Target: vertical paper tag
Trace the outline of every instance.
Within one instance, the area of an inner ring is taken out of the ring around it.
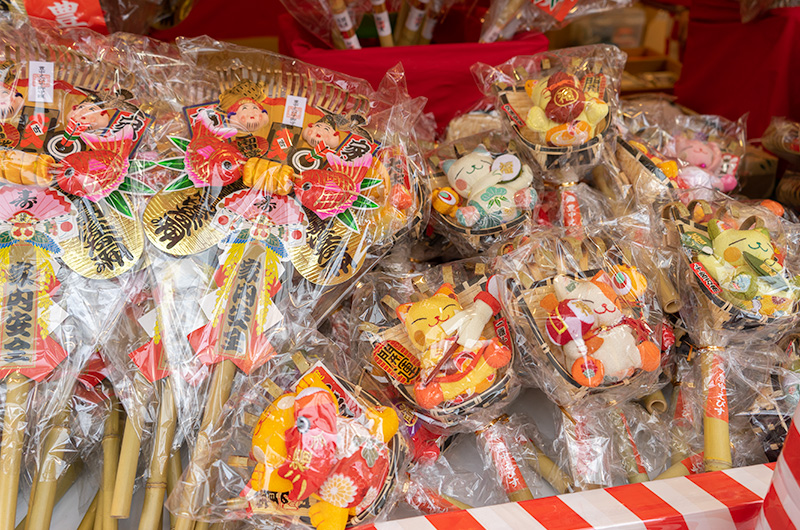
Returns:
[[[422,32],[422,37],[428,40],[432,40],[433,34],[434,29],[438,21],[434,18],[427,18],[425,21]]]
[[[511,454],[505,441],[495,427],[490,427],[482,434],[503,487],[506,493],[510,494],[527,489],[527,485],[516,462]]]
[[[302,127],[304,119],[307,98],[298,96],[289,95],[286,98],[285,108],[282,122],[287,125],[298,127]]]
[[[28,94],[28,98],[30,102],[53,103],[53,89],[54,85],[53,68],[53,62],[29,61],[29,73],[30,85]]]
[[[412,6],[406,20],[405,28],[412,32],[416,32],[420,27],[424,18],[425,14],[425,9],[420,9],[420,8]],[[424,8],[426,3],[421,3],[422,7]]]
[[[388,11],[383,11],[379,12],[376,10],[373,14],[375,22],[378,35],[384,37],[392,34],[391,24],[389,16]],[[385,10],[385,4],[384,7]]]

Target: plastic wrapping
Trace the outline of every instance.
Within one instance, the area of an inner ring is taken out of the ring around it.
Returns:
[[[147,103],[136,99],[138,80],[122,66],[124,54],[105,53],[109,43],[85,29],[60,32],[41,20],[29,25],[9,16],[0,30],[0,38],[5,44],[3,56],[3,160],[0,191],[6,208],[2,218],[4,264],[3,327],[4,374],[7,386],[2,457],[7,470],[1,490],[3,526],[13,525],[14,499],[19,461],[13,454],[20,451],[28,422],[30,464],[36,485],[27,522],[35,526],[49,526],[57,480],[63,469],[57,463],[72,458],[73,448],[69,442],[72,391],[83,366],[122,307],[127,282],[142,253],[143,233],[136,218],[138,194],[149,187],[134,176],[135,163],[130,162],[150,123]]]
[[[545,170],[569,167],[577,172],[591,168],[599,162],[606,144],[613,148],[614,130],[611,126],[618,112],[619,83],[626,57],[618,48],[608,45],[596,45],[545,52],[531,56],[516,57],[494,68],[480,63],[472,67],[482,92],[495,95],[507,125],[517,134],[522,143],[530,149],[535,160]]]
[[[745,116],[734,122],[718,116],[697,115],[677,117],[676,126],[673,132],[675,139],[674,149],[676,158],[685,163],[685,167],[680,168],[677,179],[681,188],[707,187],[730,193],[738,186],[737,174],[741,160],[745,153]]]
[[[494,105],[494,98],[485,95],[483,98],[467,109],[453,117],[448,124],[445,133],[443,141],[449,143],[467,137],[485,133],[495,129],[500,129],[504,126],[500,116]]]
[[[147,33],[153,27],[163,29],[176,24],[185,18],[193,6],[194,0],[79,0],[74,2],[56,2],[48,4],[43,2],[9,3],[3,9],[19,14],[51,20],[58,27],[64,29],[86,27],[105,34],[122,31],[141,34]]]
[[[360,49],[361,45],[356,35],[356,31],[364,14],[369,13],[372,9],[372,3],[365,0],[346,2],[345,0],[317,1],[304,0],[300,2],[282,0],[282,3],[288,12],[297,19],[300,24],[329,46],[342,49]],[[374,2],[384,5],[382,12],[386,12],[385,2]]]
[[[681,305],[670,279],[656,266],[659,259],[653,252],[647,229],[619,226],[616,231],[602,226],[583,228],[580,236],[555,228],[535,233],[530,242],[498,260],[496,270],[501,272],[505,286],[504,303],[514,329],[520,356],[520,369],[530,376],[526,380],[542,389],[557,403],[566,406],[593,395],[608,400],[622,401],[645,396],[658,388],[662,361],[661,347],[663,306],[674,312]]]
[[[776,9],[800,6],[799,0],[740,0],[740,9],[741,19],[743,23],[748,23],[766,14],[769,10]]]
[[[513,371],[514,344],[498,301],[497,285],[487,274],[486,264],[478,260],[466,260],[437,267],[421,273],[400,275],[376,274],[366,277],[354,293],[352,311],[354,323],[352,354],[361,361],[365,379],[394,390],[410,403],[422,418],[426,417],[460,431],[472,430],[497,416],[502,408],[516,396],[519,386]]]
[[[486,249],[496,242],[512,238],[525,231],[527,223],[535,211],[538,202],[537,181],[525,151],[518,146],[518,142],[501,131],[496,130],[441,145],[426,155],[431,169],[432,222],[436,230],[444,235],[466,255],[474,254]]]
[[[770,152],[787,161],[794,167],[800,167],[800,123],[794,122],[782,117],[773,117],[769,126],[762,136],[762,143]]]
[[[210,431],[206,454],[199,460],[196,453],[181,482],[168,500],[167,508],[176,513],[209,521],[245,519],[264,528],[278,528],[288,524],[338,529],[373,519],[391,506],[396,497],[395,487],[405,475],[407,446],[402,432],[398,432],[399,418],[394,408],[386,407],[356,384],[336,375],[346,372],[343,354],[337,347],[313,331],[290,332],[293,338],[244,389],[227,403],[216,426]]]
[[[681,314],[697,347],[696,355],[701,373],[699,381],[703,392],[704,439],[705,445],[703,456],[706,470],[726,469],[732,465],[729,419],[734,397],[726,375],[726,367],[737,364],[735,343],[744,329],[750,341],[762,336],[781,335],[796,323],[797,287],[791,249],[795,248],[796,229],[766,208],[737,202],[721,194],[715,195],[713,201],[695,200],[690,202],[692,190],[680,196],[689,205],[676,201],[661,210],[667,222],[666,243],[680,249],[683,256],[679,282],[684,303]]]
[[[532,29],[542,32],[565,26],[572,20],[588,15],[626,7],[631,4],[630,0],[569,0],[562,2],[551,2],[540,0],[529,2],[522,0],[493,0],[487,13],[482,30],[480,42],[491,42],[511,39],[516,32],[525,29]]]

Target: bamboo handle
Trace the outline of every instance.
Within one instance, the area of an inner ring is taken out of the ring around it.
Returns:
[[[105,432],[102,440],[103,458],[103,464],[102,487],[104,492],[102,509],[103,513],[103,530],[117,530],[117,519],[113,518],[111,513],[113,496],[113,491],[115,486],[117,469],[119,464],[120,446],[120,412],[118,399],[112,393],[109,403],[110,407],[105,422]]]
[[[179,450],[176,450],[171,453],[168,461],[166,474],[167,490],[167,496],[168,498],[179,482],[182,474],[182,470],[181,459]],[[170,528],[175,529],[177,522],[176,517],[170,510],[169,514],[170,520]]]
[[[202,488],[198,488],[200,482],[204,480],[205,471],[209,463],[211,444],[210,435],[215,423],[221,412],[223,406],[229,397],[236,371],[236,367],[231,360],[224,360],[215,367],[202,421],[200,427],[190,463],[185,476],[181,502],[182,511],[193,513],[200,505]],[[191,530],[194,526],[194,522],[189,518],[178,516],[176,524],[176,530]]]
[[[95,526],[95,516],[97,511],[97,507],[99,503],[100,492],[98,491],[80,523],[77,530],[93,530]]]
[[[700,351],[700,358],[705,398],[704,417],[703,425],[704,429],[704,457],[705,471],[717,471],[732,468],[732,459],[730,443],[730,435],[728,419],[728,405],[724,371],[719,356],[713,349],[707,348]]]
[[[171,386],[167,380],[163,387],[159,409],[159,414],[154,437],[154,445],[149,466],[149,476],[146,487],[144,503],[139,525],[139,530],[148,530],[156,528],[163,514],[164,497],[167,486],[167,469],[170,456],[176,423],[176,410]]]
[[[532,458],[527,454],[525,459],[526,463],[555,489],[560,495],[569,492],[572,488],[572,480],[561,468],[535,445],[531,441],[531,444],[536,454],[536,458]]]
[[[125,424],[120,452],[120,458],[113,490],[110,512],[112,517],[125,519],[129,517],[141,445],[141,439],[143,427],[141,419],[137,420],[134,416],[128,416]]]
[[[660,414],[666,412],[667,408],[666,398],[661,390],[658,390],[646,396],[641,401],[646,410],[651,414],[656,413]]]
[[[682,305],[682,300],[675,287],[665,272],[661,269],[655,268],[658,278],[657,291],[657,295],[661,306],[664,312],[672,314],[677,313],[680,309]]]
[[[38,479],[35,494],[31,501],[26,522],[26,530],[37,530],[50,528],[51,519],[55,503],[55,496],[60,465],[62,461],[65,449],[69,439],[68,421],[69,417],[69,406],[66,406],[55,418],[45,440],[44,449],[42,453],[42,460],[38,473]]]
[[[0,530],[12,530],[15,526],[18,486],[27,416],[26,411],[28,396],[31,384],[31,380],[21,374],[14,372],[9,375],[6,382],[6,403],[3,424],[2,439],[0,443],[0,507]]]
[[[83,470],[83,464],[81,460],[76,460],[68,466],[66,470],[58,480],[56,492],[56,505],[65,494],[73,485]],[[17,525],[15,530],[23,530],[25,526],[27,518],[27,514]],[[31,496],[35,485],[33,483]]]

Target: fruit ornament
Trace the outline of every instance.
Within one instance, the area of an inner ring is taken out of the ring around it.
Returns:
[[[607,273],[600,271],[589,280],[579,280],[557,275],[553,280],[554,293],[542,300],[541,304],[549,313],[546,325],[547,337],[554,344],[561,347],[573,378],[582,385],[592,387],[620,381],[631,376],[638,369],[650,372],[659,368],[661,360],[659,347],[647,339],[649,332],[644,323],[625,316],[622,311],[623,304],[612,280]],[[647,284],[640,281],[639,286],[631,286],[632,297],[642,293]],[[619,272],[620,278],[625,272]]]
[[[541,80],[532,80],[527,82],[525,88],[531,99],[533,105],[527,115],[525,122],[530,129],[538,133],[548,145],[563,147],[583,144],[595,137],[598,124],[608,115],[609,107],[601,98],[605,82],[600,83],[601,91],[590,87],[586,80],[582,82],[574,75],[564,72],[557,72]]]
[[[343,530],[350,518],[368,510],[380,495],[391,471],[392,454],[388,445],[398,432],[399,418],[394,409],[380,406],[362,406],[322,364],[317,364],[297,383],[295,391],[282,394],[262,413],[255,427],[250,457],[257,463],[242,497],[251,499],[251,509],[259,496],[269,492],[268,497],[285,496],[288,504],[307,506],[311,524],[319,530]]]

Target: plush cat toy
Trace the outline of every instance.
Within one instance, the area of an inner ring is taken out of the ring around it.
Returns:
[[[597,125],[608,115],[609,109],[608,104],[598,97],[593,97],[582,88],[576,76],[563,72],[558,72],[542,80],[526,82],[526,89],[532,101],[533,107],[529,110],[525,124],[532,130],[541,134],[549,145],[561,147],[581,145],[595,137]]]
[[[698,260],[718,283],[723,290],[723,295],[735,301],[752,301],[754,310],[766,315],[782,314],[789,310],[792,302],[796,297],[795,281],[790,282],[786,279],[783,266],[776,255],[769,231],[765,228],[754,228],[746,230],[727,228],[720,219],[712,218],[708,223],[708,233],[711,243],[711,253],[699,253]]]
[[[429,409],[457,398],[466,399],[489,388],[495,379],[497,369],[507,365],[511,359],[511,350],[496,338],[489,340],[481,336],[485,326],[500,309],[499,302],[488,292],[482,291],[475,297],[473,305],[463,310],[451,285],[445,283],[430,297],[419,302],[402,304],[395,309],[398,317],[404,323],[410,340],[419,351],[418,355],[422,369],[420,379],[414,388],[416,402],[424,408]]]
[[[280,493],[287,492],[289,501],[302,501],[312,496],[318,500],[309,507],[309,518],[317,530],[344,530],[350,516],[361,512],[374,502],[386,479],[389,470],[388,441],[396,434],[400,420],[393,409],[380,407],[368,408],[360,419],[341,416],[336,397],[326,388],[310,386],[296,393],[291,392],[281,395],[262,414],[255,428],[250,456],[257,462],[244,496],[263,490]]]
[[[480,229],[493,228],[518,218],[520,209],[530,209],[537,199],[537,193],[531,186],[533,178],[530,168],[513,155],[502,155],[496,161],[483,145],[479,145],[471,152],[457,159],[448,160],[443,163],[443,168],[451,187],[434,190],[434,206],[440,213],[454,215],[462,226]],[[459,202],[457,195],[466,199],[466,206],[458,207]],[[512,179],[503,181],[511,175]]]
[[[573,378],[583,386],[596,387],[604,383],[614,383],[632,375],[636,369],[653,372],[660,366],[660,352],[658,346],[647,339],[648,331],[644,323],[624,316],[620,308],[619,298],[608,275],[602,271],[589,280],[575,280],[559,274],[553,281],[554,293],[544,298],[541,304],[549,313],[546,325],[547,337],[555,344],[561,346]]]
[[[678,179],[683,188],[705,187],[718,189],[724,192],[728,192],[734,189],[737,184],[735,169],[724,175],[720,174],[722,170],[723,155],[717,143],[697,140],[691,140],[679,135],[676,139],[676,147],[678,158],[689,165],[679,170]],[[737,157],[729,157],[737,160]]]

